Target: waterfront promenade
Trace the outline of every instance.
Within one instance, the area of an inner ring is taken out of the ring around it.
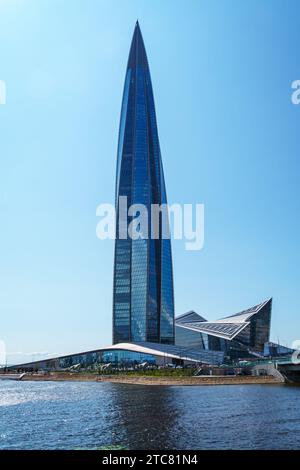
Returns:
[[[159,376],[124,374],[102,375],[87,373],[53,372],[47,375],[37,374],[26,374],[21,381],[73,381],[96,382],[104,382],[125,384],[132,385],[141,385],[152,386],[159,385],[174,386],[179,385],[194,386],[217,385],[230,385],[273,384],[278,384],[282,382],[277,378],[269,375],[255,376],[222,375],[214,376],[178,376],[174,377],[170,376]]]

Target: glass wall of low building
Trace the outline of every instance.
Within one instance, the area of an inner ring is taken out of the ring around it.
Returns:
[[[222,351],[226,353],[227,349],[227,344],[226,340],[204,333],[181,327],[176,325],[175,330],[175,345],[187,348],[192,348],[196,350]]]

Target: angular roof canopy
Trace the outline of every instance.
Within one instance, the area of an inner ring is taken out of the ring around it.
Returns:
[[[229,340],[233,339],[245,328],[250,324],[251,317],[259,313],[265,305],[266,305],[273,300],[271,298],[259,304],[235,314],[212,322],[206,321],[199,315],[195,312],[188,312],[176,318],[175,322],[177,326],[199,332],[208,334]]]
[[[176,317],[176,321],[177,323],[196,322],[205,322],[206,320],[206,319],[194,311],[190,310],[192,311],[187,312]]]

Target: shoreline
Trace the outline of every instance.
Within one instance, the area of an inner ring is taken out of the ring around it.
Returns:
[[[99,382],[105,382],[127,384],[134,385],[157,386],[161,385],[172,386],[196,386],[219,385],[230,385],[273,384],[283,383],[273,376],[202,376],[180,377],[173,378],[169,377],[149,377],[145,376],[139,377],[130,377],[122,376],[116,377],[110,376],[112,377],[101,377]]]
[[[280,380],[272,376],[205,376],[171,377],[140,376],[112,375],[103,376],[94,374],[60,373],[52,373],[49,375],[43,375],[37,374],[27,375],[22,378],[22,381],[75,381],[113,383],[133,385],[156,386],[195,386],[218,385],[243,385],[262,384],[266,385],[283,384]]]

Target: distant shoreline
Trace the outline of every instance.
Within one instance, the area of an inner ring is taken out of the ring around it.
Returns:
[[[194,386],[217,385],[224,385],[269,384],[277,384],[281,383],[278,379],[272,376],[195,376],[179,377],[147,376],[113,375],[103,375],[76,373],[52,373],[48,375],[35,374],[27,375],[22,378],[22,381],[67,381],[104,382],[134,385],[156,386],[160,385],[171,386]]]

